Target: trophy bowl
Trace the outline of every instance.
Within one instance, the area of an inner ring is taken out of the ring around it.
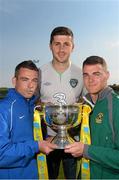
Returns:
[[[61,105],[63,106],[55,105],[48,105],[46,106],[45,107],[45,122],[51,129],[56,131],[57,133],[57,135],[53,138],[52,143],[56,144],[58,147],[58,149],[64,149],[65,146],[74,142],[74,139],[70,137],[70,135],[68,133],[68,129],[75,127],[80,124],[81,119],[80,110],[79,106],[77,105]]]

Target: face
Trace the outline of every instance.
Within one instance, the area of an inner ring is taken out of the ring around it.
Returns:
[[[91,95],[95,95],[97,94],[106,87],[108,78],[109,78],[109,73],[104,67],[103,68],[101,64],[97,64],[93,65],[85,65],[83,69],[83,76],[84,84],[86,88]]]
[[[38,72],[36,71],[25,68],[22,68],[19,70],[18,77],[14,77],[12,81],[14,86],[15,86],[15,89],[23,96],[28,99],[32,97],[34,94],[37,88],[38,84]]]
[[[50,48],[52,52],[53,56],[53,60],[60,63],[65,63],[70,60],[69,59],[69,58],[72,51],[74,47],[73,42],[73,40],[71,36],[61,35],[58,35],[54,36],[52,43],[51,45],[50,43]]]

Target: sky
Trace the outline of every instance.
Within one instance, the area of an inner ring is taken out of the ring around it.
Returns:
[[[110,72],[110,76],[108,84],[119,84],[119,0],[0,0],[0,87],[12,87],[11,80],[14,74],[14,70],[17,64],[25,60],[35,60],[38,67],[52,60],[52,55],[49,46],[50,34],[53,29],[57,26],[66,26],[72,29],[74,36],[75,47],[73,52],[71,56],[71,61],[82,68],[82,63],[88,56],[97,55],[103,57],[106,61]]]

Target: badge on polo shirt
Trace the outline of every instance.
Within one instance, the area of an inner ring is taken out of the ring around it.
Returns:
[[[70,85],[74,88],[77,86],[78,82],[78,80],[76,79],[70,79]]]

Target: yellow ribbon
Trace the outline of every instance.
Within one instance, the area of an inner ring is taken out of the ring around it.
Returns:
[[[48,176],[48,172],[46,159],[46,155],[42,153],[38,153],[40,154],[37,154],[37,159],[38,169],[39,179],[49,179]],[[41,126],[41,116],[44,116],[44,113],[42,112],[40,112],[36,110],[34,112],[34,140],[39,141],[43,140],[43,138]]]
[[[85,144],[89,144],[90,146],[91,142],[90,134],[89,121],[89,115],[91,111],[91,107],[88,105],[82,105],[82,119],[81,128],[80,137],[80,141],[84,143]],[[81,161],[81,179],[90,179],[90,160],[85,158],[82,158]]]

